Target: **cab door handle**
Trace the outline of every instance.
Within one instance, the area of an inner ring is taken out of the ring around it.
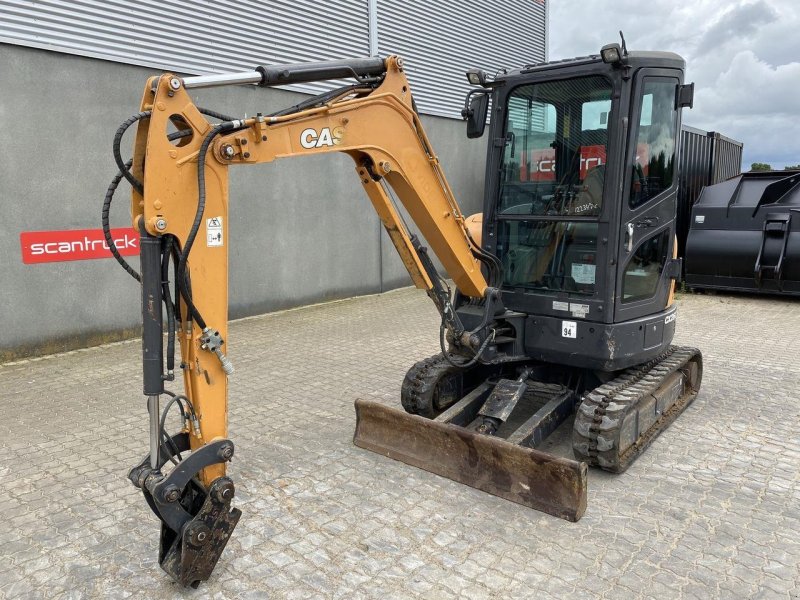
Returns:
[[[626,252],[630,253],[632,251],[633,245],[634,224],[630,221],[626,226],[625,236],[625,240],[624,244]]]

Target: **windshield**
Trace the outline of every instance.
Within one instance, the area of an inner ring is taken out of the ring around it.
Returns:
[[[509,94],[506,129],[506,141],[500,181],[499,214],[599,216],[601,210],[612,90],[610,82],[599,75],[560,81],[546,82],[519,86]]]

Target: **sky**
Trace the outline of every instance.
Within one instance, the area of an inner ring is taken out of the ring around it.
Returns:
[[[622,29],[629,50],[664,50],[679,53],[687,61],[686,82],[695,82],[694,108],[683,111],[683,123],[697,128],[718,132],[744,143],[743,169],[748,170],[752,162],[766,162],[777,168],[800,163],[800,3],[795,0],[696,0],[692,2],[621,0],[612,3],[595,0],[550,0],[549,60],[597,53],[604,44],[620,41],[618,31]]]

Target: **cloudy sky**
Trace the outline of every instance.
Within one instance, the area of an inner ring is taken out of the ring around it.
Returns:
[[[753,162],[766,162],[777,168],[790,164],[800,164],[800,3],[795,0],[696,0],[692,2],[621,0],[612,3],[595,0],[550,0],[550,60],[597,53],[602,45],[619,40],[618,30],[623,30],[629,50],[669,50],[682,55],[687,61],[687,82],[695,81],[694,108],[684,112],[684,123],[698,128],[715,131],[744,142],[744,170]]]

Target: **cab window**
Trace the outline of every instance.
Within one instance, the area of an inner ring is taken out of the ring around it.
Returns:
[[[631,181],[629,193],[629,200],[631,208],[637,208],[672,186],[675,172],[675,155],[677,128],[676,89],[678,81],[672,78],[656,77],[645,77],[644,79],[638,117],[634,122],[637,124],[636,143],[631,170]]]
[[[612,84],[602,76],[590,76],[566,80],[522,85],[513,90],[508,98],[505,146],[501,171],[500,195],[498,208],[500,215],[554,215],[599,216],[602,207],[611,105]]]

